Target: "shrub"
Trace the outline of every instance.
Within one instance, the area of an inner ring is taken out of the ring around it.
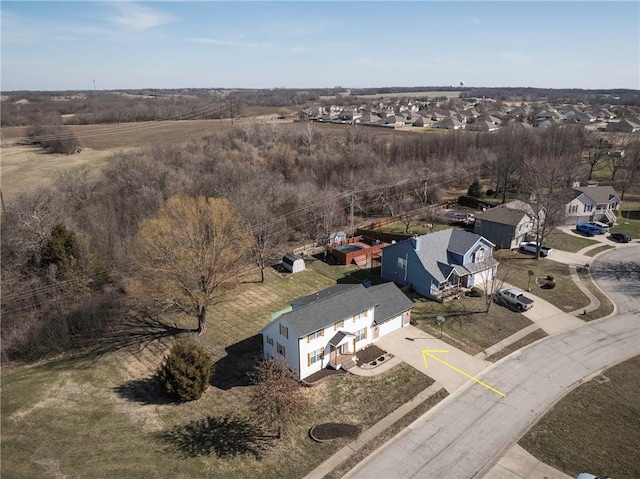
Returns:
[[[178,340],[158,372],[159,380],[166,393],[178,400],[184,402],[199,399],[208,386],[211,372],[212,359],[208,351],[200,344],[191,340]]]
[[[541,287],[544,289],[554,289],[556,286],[556,282],[552,280],[548,281]]]
[[[554,276],[552,275],[547,275],[546,278],[549,281],[554,281]]]
[[[481,297],[485,294],[484,293],[482,289],[474,286],[475,287],[472,287],[468,294],[468,296],[473,297],[477,297],[475,298]]]
[[[485,194],[489,197],[494,195],[495,193],[496,192],[492,189],[491,188],[487,189]]]
[[[469,187],[468,190],[467,195],[474,198],[480,198],[482,195],[482,189],[478,179],[476,178]]]

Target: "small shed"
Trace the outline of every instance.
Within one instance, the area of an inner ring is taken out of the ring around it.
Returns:
[[[346,233],[344,231],[340,231],[338,232],[334,232],[330,234],[328,238],[328,242],[329,244],[333,244],[342,242],[346,241],[347,237]]]
[[[284,269],[293,273],[305,270],[305,264],[304,259],[300,257],[290,253],[288,253],[283,257],[282,261],[282,265]]]

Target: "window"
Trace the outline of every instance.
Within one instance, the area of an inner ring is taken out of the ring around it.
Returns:
[[[282,356],[282,357],[286,357],[286,351],[285,346],[280,344],[281,343],[276,343],[277,345],[277,350],[278,354]]]
[[[309,342],[314,339],[319,337],[324,336],[324,329],[320,329],[320,330],[314,332],[307,335],[307,342]]]
[[[573,214],[577,213],[578,211],[578,205],[576,204],[570,206],[570,213]]]
[[[584,212],[591,212],[592,210],[593,205],[592,204],[588,204],[584,206]]]
[[[288,340],[288,327],[284,326],[283,324],[279,324],[279,329],[280,335],[285,336]]]
[[[365,311],[353,316],[353,322],[355,322],[361,319],[368,317],[368,310]]]
[[[344,327],[344,320],[341,321],[334,324],[334,331],[340,328]]]
[[[274,343],[273,341],[273,338],[272,338],[268,336],[266,338],[267,344],[271,345],[272,347]]]
[[[482,248],[475,252],[475,258],[474,262],[476,262],[476,263],[484,261],[485,257],[485,250]]]
[[[399,257],[398,260],[397,264],[398,268],[403,269],[403,270],[406,269],[406,259],[404,258]]]
[[[355,334],[356,338],[355,338],[357,342],[367,338],[367,328],[363,328],[363,329],[356,331]]]
[[[322,360],[323,354],[323,348],[314,351],[308,354],[308,366],[309,366],[314,363]]]

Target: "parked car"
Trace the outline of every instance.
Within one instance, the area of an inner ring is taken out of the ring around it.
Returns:
[[[609,238],[618,242],[623,243],[627,243],[631,241],[631,237],[629,234],[622,232],[618,232],[610,234]]]
[[[537,245],[538,243],[534,241],[528,242],[521,242],[519,245],[519,251],[526,252],[536,254],[537,250]],[[552,249],[548,247],[540,246],[540,257],[547,257],[551,253]]]
[[[597,234],[601,234],[601,228],[595,225],[593,225],[589,223],[578,223],[576,226],[576,230],[581,233],[582,233],[587,236],[593,236]]]
[[[581,473],[576,476],[576,479],[611,479],[611,478],[607,476],[605,477],[601,477],[594,475],[590,473]]]
[[[593,222],[586,223],[597,228],[599,232],[598,234],[604,234],[608,232],[610,228],[608,224],[597,221],[593,221]]]
[[[519,311],[525,311],[530,309],[534,306],[534,301],[526,297],[523,292],[514,288],[500,288],[497,292],[497,301],[512,307]]]

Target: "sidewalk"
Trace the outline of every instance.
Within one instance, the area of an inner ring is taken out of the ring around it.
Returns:
[[[375,344],[395,356],[386,363],[374,369],[353,368],[350,372],[362,376],[374,376],[389,370],[396,365],[405,362],[434,379],[436,382],[367,430],[361,433],[356,440],[341,449],[308,474],[304,479],[320,479],[347,460],[350,456],[361,449],[374,438],[407,414],[443,387],[450,393],[455,391],[468,382],[467,378],[433,360],[425,367],[422,350],[427,349],[449,351],[438,355],[470,375],[476,375],[490,365],[484,358],[496,353],[521,339],[537,329],[542,329],[550,336],[584,324],[575,314],[596,309],[600,304],[599,300],[585,287],[576,271],[576,266],[589,262],[594,259],[581,254],[602,244],[591,245],[576,253],[555,254],[549,258],[569,265],[572,278],[580,289],[589,299],[590,303],[587,307],[570,313],[566,313],[548,302],[534,295],[527,293],[535,302],[535,307],[521,314],[535,322],[474,356],[468,354],[412,326],[407,326],[379,339]],[[516,444],[503,457],[489,472],[485,477],[489,479],[571,479],[567,475],[541,462]]]
[[[573,478],[538,460],[524,449],[517,444],[512,447],[484,477],[484,479],[571,479]]]
[[[339,450],[333,455],[305,476],[305,479],[320,479],[329,473],[345,461],[353,454],[363,447],[378,435],[414,409],[443,387],[437,381],[417,395],[414,399],[404,404],[367,430],[361,433],[356,440]]]

